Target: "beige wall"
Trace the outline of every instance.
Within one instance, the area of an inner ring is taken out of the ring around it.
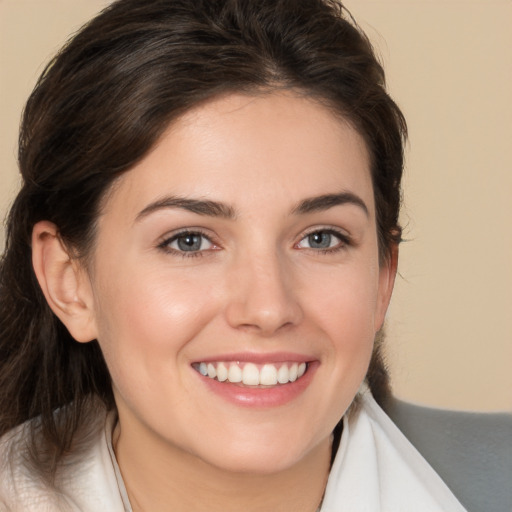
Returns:
[[[411,135],[405,184],[405,206],[402,219],[408,241],[401,248],[400,275],[388,320],[390,364],[396,393],[403,398],[438,406],[471,409],[512,409],[512,199],[512,111],[511,90],[512,6],[511,0],[347,0],[347,5],[375,43],[385,63],[390,89],[408,118]],[[108,2],[103,0],[0,0],[0,211],[3,215],[17,187],[15,163],[16,132],[22,105],[44,63],[74,29]]]

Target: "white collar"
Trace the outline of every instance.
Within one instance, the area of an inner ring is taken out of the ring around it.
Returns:
[[[363,389],[359,396],[359,404],[343,419],[343,432],[339,448],[330,473],[322,506],[320,512],[411,512],[465,512],[465,509],[433,469],[377,404],[368,389]]]

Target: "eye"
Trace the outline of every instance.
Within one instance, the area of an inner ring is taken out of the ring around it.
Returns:
[[[215,246],[210,239],[200,232],[181,232],[165,240],[165,241],[159,246],[168,251],[173,251],[183,253],[195,253],[211,249]]]
[[[320,250],[326,250],[342,248],[344,246],[348,244],[348,238],[347,236],[333,230],[318,230],[310,233],[303,238],[297,245],[298,248],[302,248]]]

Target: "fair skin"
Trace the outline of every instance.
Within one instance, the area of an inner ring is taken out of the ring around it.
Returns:
[[[49,304],[79,342],[98,339],[111,373],[120,420],[114,438],[116,454],[134,510],[213,511],[314,511],[320,502],[328,473],[332,430],[354,398],[366,373],[376,332],[380,329],[391,296],[397,257],[379,265],[374,199],[367,150],[360,134],[325,107],[289,91],[250,96],[230,94],[193,109],[171,125],[156,147],[134,168],[120,177],[106,198],[98,223],[97,241],[87,270],[68,256],[53,225],[44,221],[35,226],[33,239],[34,267]],[[235,383],[238,370],[248,382]],[[280,368],[282,377],[286,382],[275,382]],[[221,377],[224,367],[231,373],[228,378]]]

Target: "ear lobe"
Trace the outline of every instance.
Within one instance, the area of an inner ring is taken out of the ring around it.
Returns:
[[[381,265],[379,272],[379,286],[378,301],[375,319],[375,326],[376,332],[382,328],[391,298],[396,276],[398,263],[398,254],[399,252],[398,245],[396,243],[392,245],[388,259]]]
[[[73,337],[79,342],[87,342],[96,338],[96,329],[93,306],[93,296],[88,276],[83,268],[76,259],[72,258],[59,236],[57,226],[47,221],[41,221],[34,226],[32,234],[32,261],[34,270],[40,286],[51,309],[63,323]]]

